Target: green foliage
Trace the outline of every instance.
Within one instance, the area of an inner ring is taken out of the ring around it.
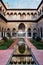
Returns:
[[[8,49],[13,42],[13,40],[9,40],[9,39],[6,41],[2,41],[4,42],[0,43],[0,50],[3,50]]]
[[[43,49],[43,42],[34,40],[35,39],[31,39],[30,42],[38,49]]]
[[[9,40],[5,37],[4,37],[1,39],[5,41],[5,42]]]
[[[41,37],[40,39],[39,35],[36,39],[36,41],[41,41]]]
[[[33,39],[37,41],[41,41],[41,39],[38,35],[37,37],[33,36],[32,40]]]

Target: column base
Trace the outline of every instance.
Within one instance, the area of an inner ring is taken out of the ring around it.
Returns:
[[[3,37],[0,37],[0,41],[2,38]]]
[[[43,36],[42,39],[43,41]]]
[[[33,37],[26,37],[30,39]]]

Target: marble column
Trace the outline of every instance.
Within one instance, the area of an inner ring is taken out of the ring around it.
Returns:
[[[7,32],[5,32],[5,37],[7,37]]]
[[[3,37],[5,37],[5,32],[3,30]]]
[[[27,30],[26,32],[26,39],[27,37]]]
[[[0,40],[2,38],[1,35],[1,30],[0,33]]]
[[[31,31],[31,36],[33,39],[33,28]]]
[[[26,33],[26,35],[25,35],[27,39],[27,28],[25,31]]]
[[[11,36],[12,38],[13,36],[12,35],[12,31],[10,32]]]

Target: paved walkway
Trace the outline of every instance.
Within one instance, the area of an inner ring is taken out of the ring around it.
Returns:
[[[41,50],[35,49],[37,48],[33,46],[31,42],[27,39],[25,39],[26,42],[29,47],[30,49],[31,47],[31,50],[36,60],[38,61],[39,65],[43,65],[43,50]]]
[[[43,65],[43,50],[36,50],[32,49],[32,51],[34,55],[36,60],[38,61],[39,65]]]
[[[6,65],[13,52],[13,50],[0,50],[0,65]]]
[[[13,50],[19,40],[18,39],[6,50],[0,50],[0,65],[6,65],[9,60],[10,59],[13,52]],[[43,65],[43,50],[37,50],[36,47],[33,46],[28,39],[25,39],[26,42],[29,47],[30,49],[31,47],[31,50],[37,61],[38,61],[39,65]]]
[[[18,41],[18,39],[16,40],[15,41],[7,50],[0,50],[0,65],[6,65],[9,60],[11,57],[13,53],[13,50],[16,45]]]

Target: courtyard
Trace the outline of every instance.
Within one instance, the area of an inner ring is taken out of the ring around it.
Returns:
[[[0,65],[43,65],[43,0],[14,0],[8,1],[10,0],[0,0]]]

